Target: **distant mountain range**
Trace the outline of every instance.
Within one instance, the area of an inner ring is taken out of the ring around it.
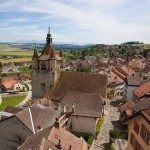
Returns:
[[[36,42],[38,41],[29,41],[31,42],[27,41],[23,41],[19,42],[20,41],[16,42],[12,42],[14,43],[8,42],[1,42],[0,44],[8,44],[14,47],[18,47],[24,49],[28,49],[30,50],[34,48],[36,43],[37,47],[37,48],[41,50],[43,47],[44,49],[45,43],[46,42],[38,43]],[[53,46],[54,44],[55,49],[61,49],[59,48],[66,49],[77,49],[88,48],[92,46],[94,46],[94,44],[87,44],[83,45],[77,44],[63,44],[59,43],[61,44],[54,43]]]

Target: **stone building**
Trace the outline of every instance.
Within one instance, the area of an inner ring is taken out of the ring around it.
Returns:
[[[32,88],[33,86],[32,95],[33,99],[37,98],[44,97],[47,92],[48,89],[53,86],[58,78],[60,73],[61,67],[63,67],[64,63],[64,59],[63,54],[61,49],[59,57],[56,53],[52,43],[52,37],[50,33],[50,27],[48,32],[46,40],[46,44],[40,56],[38,56],[37,50],[35,47],[34,53],[32,59]]]

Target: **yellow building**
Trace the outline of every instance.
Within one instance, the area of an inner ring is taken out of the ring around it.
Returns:
[[[127,150],[150,150],[150,98],[142,102],[138,103],[133,106],[132,107],[133,112],[134,110],[134,114],[128,118],[127,118],[126,122],[128,125],[129,132],[128,133],[128,143]]]

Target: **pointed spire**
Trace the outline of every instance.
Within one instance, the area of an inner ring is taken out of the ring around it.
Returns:
[[[38,56],[37,47],[35,43],[35,48],[34,51],[32,59],[33,58],[38,58]]]
[[[49,35],[50,33],[50,26],[49,26],[48,30],[49,28],[48,33]]]
[[[63,49],[62,48],[62,44],[61,46],[60,52],[59,56],[63,58],[64,58]]]
[[[56,53],[54,48],[52,48],[51,51],[51,58],[55,58],[54,59],[56,58]]]
[[[46,38],[47,44],[52,44],[52,38],[50,32],[50,27],[49,25],[47,36]]]

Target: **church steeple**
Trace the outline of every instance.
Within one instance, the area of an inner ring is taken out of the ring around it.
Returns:
[[[38,58],[37,46],[35,44],[34,54],[33,52],[33,57],[31,58]]]
[[[47,35],[46,42],[47,40],[47,44],[52,44],[52,38],[50,32],[50,26],[49,26]]]
[[[63,49],[62,51],[62,47],[61,45],[59,56],[63,58],[64,58]]]

